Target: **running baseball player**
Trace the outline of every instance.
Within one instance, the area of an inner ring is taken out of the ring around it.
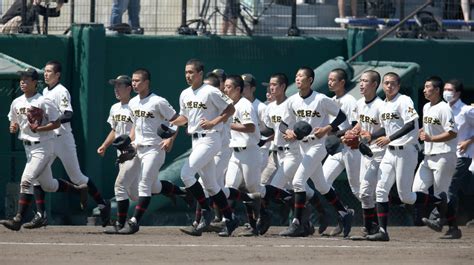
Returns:
[[[442,90],[444,86],[443,81],[438,76],[432,76],[425,81],[423,93],[425,98],[430,101],[423,106],[423,127],[419,133],[420,140],[424,141],[424,158],[417,170],[413,185],[413,191],[428,194],[430,186],[433,186],[434,194],[440,196],[441,192],[447,194],[456,165],[456,159],[457,130],[452,111],[448,104],[442,100]],[[423,218],[422,221],[429,227],[436,231],[441,232],[442,226],[446,220],[446,216],[440,216],[440,220],[433,224],[429,219]]]
[[[460,98],[464,90],[463,83],[454,79],[447,82],[444,86],[443,98],[449,105],[453,113],[455,124],[457,131],[457,148],[456,152],[457,158],[455,169],[449,188],[449,199],[447,215],[447,223],[449,227],[448,231],[440,238],[445,239],[458,239],[462,237],[462,233],[458,226],[456,218],[458,203],[458,192],[463,189],[463,185],[471,176],[471,172],[469,172],[469,166],[471,165],[474,154],[474,126],[474,108],[462,102]],[[441,227],[439,220],[425,220],[430,227]]]
[[[260,131],[258,127],[258,115],[252,104],[247,98],[243,97],[244,86],[245,86],[243,78],[237,75],[231,75],[226,78],[225,85],[225,93],[233,102],[235,111],[231,119],[231,137],[229,146],[232,150],[232,155],[229,162],[226,175],[224,192],[229,200],[242,200],[246,206],[247,216],[251,228],[238,235],[245,236],[249,236],[258,235],[256,223],[260,209],[255,212],[254,198],[249,197],[245,192],[238,191],[242,185],[246,192],[255,194],[260,192],[260,174],[261,156],[258,145],[260,138]],[[260,200],[255,200],[256,206],[260,207]]]
[[[133,126],[130,132],[130,136],[136,149],[136,154],[137,160],[132,162],[139,163],[138,176],[138,201],[133,215],[117,233],[120,234],[133,234],[139,231],[139,224],[149,205],[152,195],[161,194],[170,196],[175,194],[179,196],[184,195],[187,193],[168,181],[159,180],[158,176],[160,168],[164,164],[166,152],[170,151],[177,134],[175,133],[172,138],[162,139],[157,133],[160,126],[176,119],[178,115],[167,100],[153,93],[150,88],[151,77],[150,72],[146,69],[141,68],[134,71],[132,78],[132,86],[134,90],[138,95],[131,99],[129,103],[129,107],[132,113],[132,117]]]
[[[383,107],[384,103],[376,94],[378,86],[380,85],[381,78],[379,73],[372,70],[368,70],[363,73],[360,78],[359,83],[360,93],[364,96],[357,101],[354,111],[354,115],[357,119],[357,123],[352,130],[357,135],[369,143],[373,156],[371,157],[365,155],[361,156],[360,177],[360,197],[363,213],[363,221],[362,240],[368,235],[375,234],[378,230],[375,205],[375,193],[377,182],[378,172],[380,163],[385,152],[386,147],[379,147],[374,141],[370,142],[372,134],[381,129],[380,113]],[[356,240],[360,238],[358,235],[350,238]]]
[[[390,241],[387,229],[389,207],[388,203],[390,190],[395,182],[396,182],[399,197],[402,202],[408,204],[434,202],[440,211],[445,214],[446,201],[446,197],[437,197],[420,192],[412,192],[413,180],[413,175],[417,164],[417,160],[413,158],[418,156],[418,114],[410,97],[399,93],[400,87],[400,78],[397,73],[389,72],[384,75],[382,83],[386,98],[380,116],[382,129],[373,133],[371,137],[379,147],[388,147],[380,164],[380,170],[377,182],[376,192],[377,212],[379,224],[379,231],[371,235],[367,235],[366,239],[372,241]]]
[[[100,156],[104,156],[107,149],[119,135],[129,135],[133,125],[132,118],[132,113],[128,104],[131,98],[132,84],[131,78],[125,75],[121,75],[114,79],[108,81],[114,88],[115,98],[120,101],[111,107],[107,121],[110,125],[111,129],[108,135],[97,151]],[[119,164],[119,172],[116,179],[114,189],[117,205],[117,219],[112,228],[106,229],[103,233],[110,234],[114,234],[124,227],[127,217],[129,206],[129,200],[138,201],[138,183],[139,171],[140,165],[136,162],[138,159],[136,156],[132,159]]]
[[[243,74],[242,78],[244,81],[245,86],[243,92],[243,96],[252,103],[254,109],[258,115],[258,126],[260,131],[264,130],[265,128],[264,122],[264,118],[267,106],[255,97],[256,85],[256,81],[253,75],[249,74]],[[261,156],[261,172],[265,169],[269,155],[269,149],[271,142],[265,137],[261,137],[261,140],[259,140],[259,144],[260,148],[259,149]]]
[[[350,188],[355,197],[359,199],[359,189],[360,183],[359,179],[361,154],[360,154],[359,150],[344,146],[341,152],[332,155],[328,155],[323,165],[323,174],[328,184],[332,186],[335,180],[342,172],[345,169]],[[350,130],[355,123],[353,116],[353,111],[356,105],[356,101],[354,97],[346,93],[345,87],[348,81],[347,73],[342,69],[338,68],[331,71],[328,76],[328,84],[329,90],[335,93],[335,96],[331,99],[335,101],[347,118],[338,128],[335,134],[340,137],[348,130]],[[339,218],[338,226],[328,235],[333,236],[339,235],[343,231],[342,223]],[[330,115],[330,121],[334,120],[335,117]]]
[[[311,89],[311,85],[314,80],[314,71],[308,67],[301,67],[296,74],[296,83],[299,93],[292,96],[287,100],[287,110],[282,120],[291,128],[298,121],[304,121],[310,124],[313,129],[312,133],[299,142],[302,153],[302,160],[298,167],[292,182],[295,194],[294,216],[293,220],[288,228],[280,233],[281,236],[300,236],[304,234],[304,228],[302,222],[302,218],[305,207],[306,200],[307,182],[310,177],[313,181],[317,190],[335,207],[343,223],[343,231],[344,237],[349,235],[351,228],[351,223],[354,212],[352,209],[346,209],[338,198],[336,193],[326,181],[322,171],[322,161],[326,155],[326,150],[324,146],[324,141],[327,134],[332,130],[337,128],[346,119],[346,115],[342,112],[335,102],[326,96]],[[296,139],[296,133],[291,129],[287,129],[284,138],[290,141]],[[330,124],[329,122],[329,114],[336,117]]]
[[[194,236],[198,236],[202,235],[203,230],[207,228],[211,221],[212,217],[208,200],[206,200],[205,194],[201,185],[195,178],[197,172],[202,179],[204,186],[214,203],[218,205],[224,217],[225,225],[224,230],[218,235],[223,236],[230,236],[239,224],[233,217],[231,208],[228,203],[225,195],[216,180],[216,171],[214,159],[215,155],[221,150],[221,133],[224,121],[230,118],[235,110],[231,100],[218,89],[203,83],[204,64],[198,60],[192,59],[186,63],[185,70],[186,81],[190,86],[181,93],[179,101],[180,103],[180,116],[171,123],[178,126],[183,126],[187,123],[187,131],[192,137],[192,150],[188,159],[185,163],[181,171],[181,177],[187,190],[192,193],[201,206],[201,219],[198,225],[189,229],[181,229],[182,232]]]
[[[53,60],[46,63],[44,70],[44,80],[47,86],[43,91],[43,96],[54,102],[59,109],[61,113],[60,119],[61,123],[60,127],[54,130],[56,138],[53,142],[54,146],[54,155],[60,159],[65,169],[67,174],[72,182],[77,185],[87,184],[89,194],[96,202],[100,211],[101,222],[104,227],[109,223],[110,217],[110,202],[104,200],[92,179],[84,175],[81,171],[76,151],[76,146],[70,122],[72,120],[73,112],[71,101],[71,97],[68,90],[60,83],[62,71],[61,63]],[[40,185],[35,186],[35,200],[37,211],[34,218],[26,227],[31,228],[38,228],[47,224],[47,218],[45,214],[45,194]],[[84,210],[87,205],[82,205]]]
[[[10,123],[9,131],[13,134],[19,132],[18,138],[23,144],[27,159],[26,165],[21,178],[17,214],[13,219],[7,220],[1,220],[0,224],[11,230],[17,231],[21,229],[21,225],[27,211],[33,200],[34,187],[32,183],[38,183],[44,191],[51,192],[72,192],[80,194],[82,205],[87,199],[87,185],[76,186],[61,179],[53,179],[52,175],[51,166],[55,157],[53,152],[55,137],[53,130],[60,127],[60,114],[59,110],[54,103],[37,92],[37,87],[39,76],[36,70],[32,68],[26,68],[25,70],[17,72],[20,76],[20,87],[23,94],[17,98],[12,102],[8,116]],[[45,212],[42,211],[36,214],[46,220]],[[45,226],[48,224],[44,222],[40,226]]]

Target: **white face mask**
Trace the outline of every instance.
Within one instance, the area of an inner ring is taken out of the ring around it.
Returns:
[[[454,97],[454,92],[450,91],[444,91],[443,94],[443,99],[448,102],[448,103],[452,101]]]

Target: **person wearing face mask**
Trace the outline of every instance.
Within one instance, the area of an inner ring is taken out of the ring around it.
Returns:
[[[447,217],[449,228],[444,238],[449,239],[456,239],[461,237],[461,233],[456,230],[457,226],[456,217],[458,199],[457,195],[459,191],[463,186],[468,187],[467,185],[463,185],[471,176],[471,172],[469,172],[469,168],[472,162],[472,158],[474,155],[474,107],[465,104],[460,98],[464,90],[463,83],[454,79],[447,82],[444,86],[443,99],[448,102],[453,112],[454,117],[458,132],[457,136],[457,160],[456,167],[449,190],[448,216]],[[473,210],[470,208],[470,219],[472,219]]]

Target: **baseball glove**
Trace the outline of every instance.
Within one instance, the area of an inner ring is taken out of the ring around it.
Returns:
[[[115,164],[118,165],[126,161],[130,160],[134,158],[136,154],[136,150],[135,149],[131,144],[131,140],[129,136],[127,135],[121,135],[116,138],[112,144],[115,147],[119,150],[121,154],[118,157]]]
[[[373,155],[373,153],[371,149],[368,144],[368,140],[364,138],[363,137],[359,144],[358,148],[362,155],[367,155],[365,156],[372,157]]]
[[[27,117],[29,124],[30,127],[33,132],[41,125],[44,114],[44,113],[43,109],[37,107],[31,106],[27,111]]]
[[[176,132],[177,128],[177,126],[172,126],[170,127],[164,124],[162,124],[158,127],[157,134],[163,139],[165,139],[173,137]]]
[[[343,143],[352,149],[356,149],[359,148],[359,142],[360,144],[359,137],[359,136],[355,134],[350,131],[347,131],[343,138]]]

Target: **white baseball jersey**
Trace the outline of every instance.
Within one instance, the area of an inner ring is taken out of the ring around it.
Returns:
[[[135,129],[135,144],[144,146],[149,145],[158,145],[163,140],[157,133],[158,128],[161,124],[170,120],[176,113],[172,106],[171,106],[167,100],[151,92],[146,98],[140,99],[140,96],[138,95],[131,99],[129,103],[129,107],[133,114],[132,119]]]
[[[43,96],[53,101],[59,109],[61,116],[65,111],[69,111],[73,112],[70,93],[62,84],[58,83],[57,85],[51,88],[46,87],[43,91]],[[65,123],[61,123],[60,127],[54,130],[55,134],[59,135],[71,132],[72,131],[70,121]]]
[[[287,99],[279,104],[274,101],[269,104],[267,108],[265,117],[264,121],[266,126],[274,130],[274,138],[273,142],[275,146],[283,147],[287,147],[287,146],[296,144],[298,142],[294,141],[290,142],[285,140],[283,137],[283,133],[279,131],[279,126],[287,110]]]
[[[390,101],[385,100],[382,110],[380,114],[381,125],[385,128],[386,135],[389,136],[393,134],[399,130],[407,123],[415,120],[415,128],[406,134],[399,138],[391,141],[389,145],[394,146],[403,146],[407,144],[417,144],[418,134],[418,129],[419,127],[416,121],[419,117],[417,111],[415,110],[413,102],[411,98],[405,95],[399,93]]]
[[[247,133],[231,130],[231,137],[229,147],[246,147],[255,146],[258,144],[260,137],[260,131],[258,125],[258,120],[257,111],[253,107],[251,102],[242,96],[234,106],[235,108],[235,112],[232,117],[232,122],[238,124],[255,124],[255,131],[251,133]]]
[[[474,107],[464,104],[459,98],[456,103],[451,106],[455,120],[455,124],[458,130],[457,139],[458,143],[474,136]],[[474,158],[474,144],[470,144],[464,153],[460,153],[457,149],[457,157],[465,157]]]
[[[203,133],[217,131],[221,131],[223,126],[221,122],[209,130],[205,130],[198,125],[202,119],[211,120],[215,118],[223,112],[232,102],[232,101],[218,89],[212,86],[204,84],[197,89],[193,90],[190,86],[182,92],[179,99],[180,105],[180,115],[185,116],[188,120],[187,132],[190,134],[197,133]]]
[[[329,115],[336,116],[340,109],[338,105],[335,102],[325,95],[311,90],[311,94],[304,98],[297,94],[292,96],[287,99],[287,110],[284,114],[283,120],[291,129],[297,121],[301,120],[310,124],[312,128],[323,127],[329,124]]]
[[[435,136],[448,131],[457,132],[454,122],[454,117],[451,109],[447,103],[443,101],[433,105],[429,102],[424,105],[423,110],[423,129],[426,134],[430,136]],[[454,152],[456,151],[457,139],[455,138],[445,142],[424,142],[424,153],[427,155],[440,154]]]
[[[253,109],[257,112],[258,124],[259,129],[261,130],[265,129],[264,122],[265,115],[266,113],[267,105],[266,105],[259,100],[257,99],[255,99],[252,103]]]
[[[44,111],[44,115],[42,121],[41,126],[45,125],[52,121],[56,121],[60,115],[59,111],[55,104],[50,100],[44,97],[41,94],[37,93],[33,96],[27,99],[25,95],[21,95],[12,102],[8,116],[9,121],[17,123],[19,126],[19,132],[18,139],[31,142],[42,141],[53,138],[55,134],[53,131],[39,132],[35,133],[31,131],[27,117],[27,110],[32,106],[40,108]]]
[[[352,122],[356,120],[356,119],[353,115],[353,111],[356,106],[357,102],[355,98],[351,95],[347,94],[342,95],[344,96],[338,98],[337,96],[332,97],[332,100],[337,103],[337,104],[345,115],[346,115],[346,120],[338,126],[340,130],[344,130],[350,128],[352,124]],[[337,116],[330,115],[330,117],[329,121],[332,122],[336,117]]]
[[[360,125],[361,129],[368,132],[372,134],[380,129],[381,125],[380,114],[385,104],[383,100],[382,100],[377,96],[370,102],[366,102],[364,98],[359,99],[356,104],[356,108],[353,110],[353,114],[356,118],[356,120]],[[370,146],[370,147],[373,152],[377,152],[384,151],[385,147],[382,148],[375,144],[374,140]]]
[[[107,121],[110,125],[112,130],[114,130],[116,137],[124,134],[128,135],[130,132],[133,125],[132,118],[133,114],[130,108],[129,109],[129,104],[123,104],[119,102],[111,107]]]

